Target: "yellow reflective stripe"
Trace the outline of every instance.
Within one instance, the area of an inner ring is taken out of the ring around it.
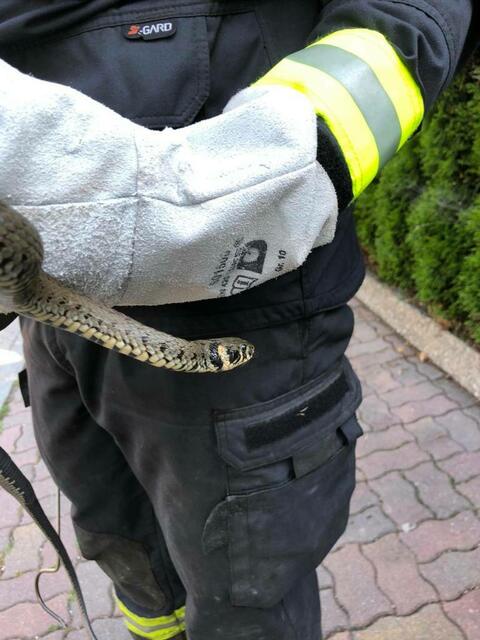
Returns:
[[[335,136],[341,148],[350,171],[354,197],[358,196],[374,178],[379,169],[379,153],[375,139],[362,113],[348,90],[332,76],[316,68],[285,58],[255,84],[259,85],[280,84],[301,91],[310,99],[317,114],[322,116]]]
[[[396,152],[402,135],[400,123],[393,103],[369,65],[357,56],[350,53],[338,47],[321,43],[314,47],[310,47],[299,52],[292,54],[289,59],[317,69],[327,74],[340,82],[352,98],[364,117],[374,137],[378,149],[381,168]]]
[[[175,623],[185,618],[185,608],[184,606],[178,609],[172,614],[168,616],[161,616],[153,618],[149,617],[143,617],[136,614],[129,610],[127,606],[117,597],[116,600],[118,606],[121,612],[129,619],[140,624],[140,625],[151,626],[170,623]]]
[[[406,66],[384,36],[378,32],[366,29],[345,29],[323,37],[302,51],[295,53],[283,60],[256,83],[261,85],[280,84],[301,91],[310,99],[318,115],[326,121],[342,150],[351,176],[353,196],[357,197],[373,179],[380,169],[417,129],[424,117],[424,104],[420,89]]]
[[[170,640],[185,630],[185,625],[183,622],[174,628],[162,629],[154,631],[146,631],[137,627],[137,626],[131,623],[127,620],[124,620],[125,624],[127,628],[138,636],[151,640]]]
[[[321,43],[336,46],[357,56],[367,63],[376,75],[394,105],[401,125],[402,135],[399,145],[399,149],[418,127],[422,122],[424,115],[424,103],[421,91],[407,67],[387,40],[381,33],[366,29],[346,29],[328,35],[309,46],[313,47]]]

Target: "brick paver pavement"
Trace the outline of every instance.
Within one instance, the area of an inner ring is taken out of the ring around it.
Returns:
[[[324,635],[330,640],[480,640],[480,405],[434,366],[420,360],[417,353],[360,303],[354,302],[357,325],[348,353],[364,384],[364,401],[358,413],[365,435],[358,443],[358,485],[354,495],[349,528],[318,572],[324,615]],[[0,640],[21,640],[41,637],[47,640],[86,640],[87,634],[81,630],[77,607],[64,573],[42,577],[42,587],[49,604],[70,624],[68,630],[60,630],[34,600],[33,579],[38,567],[52,565],[55,555],[34,526],[7,494],[0,492]],[[14,390],[0,436],[0,445],[12,451],[16,460],[31,479],[49,515],[55,514],[54,486],[35,448],[29,411],[24,409],[18,392]],[[76,564],[99,640],[127,640],[128,636],[115,610],[111,586],[95,564],[80,559],[67,513],[64,507],[63,537]]]

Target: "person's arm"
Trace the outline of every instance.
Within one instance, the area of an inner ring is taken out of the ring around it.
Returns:
[[[0,147],[0,198],[20,208],[35,224],[44,238],[47,270],[79,290],[119,304],[161,304],[233,295],[300,266],[313,248],[333,240],[337,212],[363,190],[383,164],[420,124],[425,110],[449,80],[458,61],[471,18],[470,0],[447,0],[456,8],[443,26],[415,5],[433,6],[433,2],[335,0],[327,5],[309,48],[280,62],[259,84],[234,97],[223,115],[175,131],[155,132],[137,126],[76,91],[24,75],[0,61]],[[398,19],[396,10],[408,12]]]
[[[316,117],[308,99],[299,92],[281,86],[255,90],[256,98],[218,116],[180,129],[155,131],[143,128],[70,87],[41,80],[20,72],[0,59],[0,199],[26,216],[40,232],[45,250],[45,270],[78,291],[117,305],[152,305],[231,296],[302,265],[313,246],[332,241],[338,205],[333,184],[316,160]]]
[[[309,98],[318,116],[318,159],[331,178],[336,188],[340,209],[344,208],[364,190],[383,166],[418,128],[440,93],[450,82],[462,57],[467,37],[470,50],[478,36],[468,30],[472,23],[472,0],[332,0],[325,8],[308,47],[285,58],[258,81],[258,85],[278,84],[296,89]]]

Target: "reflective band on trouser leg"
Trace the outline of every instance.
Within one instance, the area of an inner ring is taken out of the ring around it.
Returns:
[[[119,609],[123,613],[126,626],[132,632],[138,636],[152,640],[170,640],[185,630],[185,607],[178,609],[171,615],[152,618],[140,616],[132,612],[128,608],[123,602],[116,598]]]
[[[355,198],[361,193],[387,161],[391,158],[417,128],[423,119],[424,105],[420,90],[409,71],[388,41],[380,33],[365,29],[347,29],[328,35],[307,48],[284,59],[262,78],[257,84],[281,84],[297,89],[309,97],[318,115],[326,121],[341,147],[351,174],[353,191]]]

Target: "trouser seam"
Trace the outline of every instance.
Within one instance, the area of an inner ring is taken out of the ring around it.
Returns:
[[[41,335],[39,338],[37,335],[37,340],[40,342],[54,362],[61,370],[71,378],[75,379],[75,374],[73,369],[67,361],[66,361],[57,341],[58,330],[55,330],[51,327],[45,327],[48,329],[52,329],[53,336]],[[31,348],[28,352],[28,359],[32,360],[38,367],[42,369],[45,363],[43,359],[35,354]],[[21,329],[23,333],[23,329],[22,326],[24,322],[37,322],[29,318],[23,318],[21,324]]]
[[[282,607],[285,614],[287,620],[293,632],[293,640],[299,640],[299,637],[298,637],[296,628],[290,616],[286,606],[285,607],[285,602],[286,601],[282,600]]]
[[[307,364],[309,348],[309,344],[310,324],[311,320],[310,317],[305,317],[301,323],[302,343],[302,380],[301,385],[305,384],[307,380]]]
[[[164,555],[163,550],[163,545],[160,545],[161,551],[162,560],[164,564],[165,570],[164,574],[166,582],[168,586],[169,593],[168,594],[168,603],[170,609],[170,606],[175,614],[175,601],[174,592],[171,581],[170,577],[169,572],[166,568],[166,564]],[[163,538],[163,533],[152,506],[151,511],[154,523],[155,531],[156,535],[160,532]],[[162,587],[159,583],[157,579],[156,573],[152,565],[151,558],[149,552],[150,561],[153,575],[158,586],[162,591]]]

